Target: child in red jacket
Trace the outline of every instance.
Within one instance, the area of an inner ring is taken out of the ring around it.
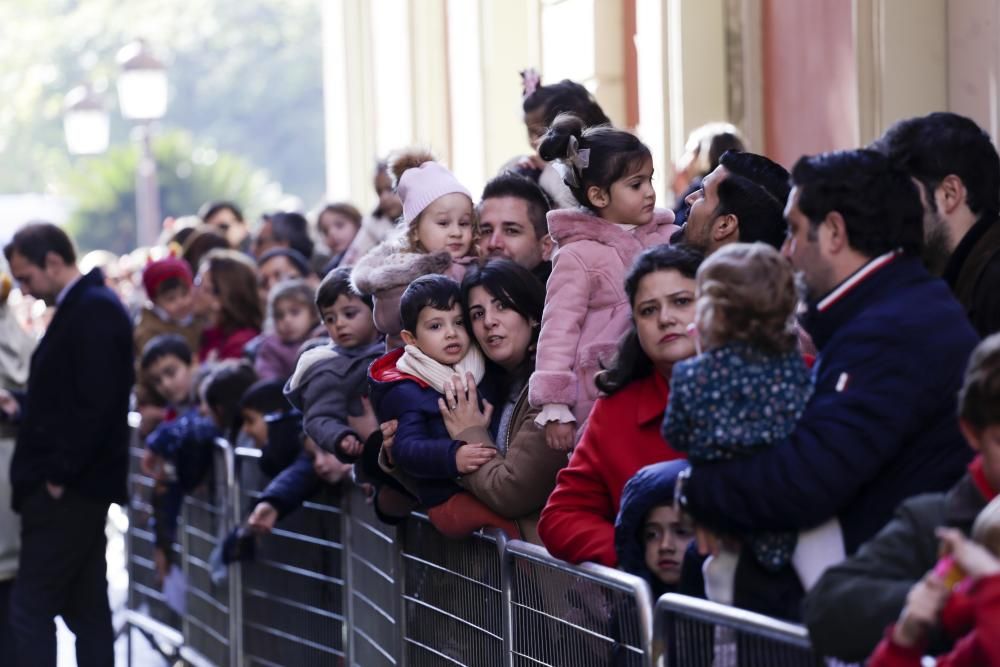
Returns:
[[[983,667],[1000,665],[1000,547],[1000,498],[996,498],[981,511],[973,527],[973,540],[968,540],[956,529],[939,529],[943,550],[947,554],[933,571],[912,588],[899,621],[889,629],[868,663],[869,667],[919,667],[930,630],[936,626],[950,636],[961,637],[951,652],[937,659],[936,667]]]

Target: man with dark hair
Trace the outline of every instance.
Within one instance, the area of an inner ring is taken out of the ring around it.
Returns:
[[[683,490],[684,504],[699,523],[737,537],[759,531],[804,531],[833,518],[839,519],[843,541],[840,557],[851,554],[888,521],[899,502],[915,494],[948,489],[962,474],[970,456],[958,428],[955,399],[962,381],[962,370],[978,338],[945,284],[931,276],[921,263],[921,212],[916,189],[905,174],[889,167],[886,158],[872,151],[849,151],[802,158],[794,167],[786,215],[790,229],[782,251],[806,280],[808,312],[801,321],[820,351],[814,367],[814,393],[790,437],[749,457],[695,466]],[[736,583],[736,604],[774,615],[798,617],[802,586],[793,572],[775,582],[750,556],[739,560]],[[740,582],[764,577],[770,583],[750,590]]]
[[[551,207],[548,196],[534,181],[512,172],[504,172],[488,182],[484,188],[478,208],[480,235],[479,242],[481,254],[485,257],[507,257],[531,271],[545,284],[551,271],[551,255],[554,249],[554,244],[548,232],[546,216]]]
[[[0,392],[0,412],[20,425],[12,466],[13,506],[22,518],[22,545],[19,571],[12,596],[11,613],[20,664],[56,665],[55,616],[61,615],[76,637],[77,662],[81,665],[113,665],[113,632],[107,593],[105,524],[109,503],[125,503],[128,443],[127,411],[134,378],[132,328],[128,315],[116,295],[108,289],[98,268],[83,277],[75,265],[76,255],[69,237],[55,225],[34,222],[20,230],[3,250],[22,291],[57,308],[54,317],[33,356],[26,393]]]
[[[255,240],[255,256],[259,258],[268,251],[277,248],[290,248],[297,251],[308,260],[313,256],[314,243],[309,235],[307,220],[301,214],[293,212],[280,212],[263,216],[263,222]]]
[[[918,185],[924,210],[925,262],[932,273],[943,277],[964,307],[973,325],[982,336],[1000,330],[1000,184],[1000,158],[988,134],[971,120],[953,113],[939,112],[900,121],[890,128],[872,147],[887,155],[894,165],[908,173]]]
[[[684,227],[674,235],[672,242],[683,242],[709,254],[728,243],[761,241],[779,249],[785,237],[786,225],[782,213],[789,189],[787,170],[763,156],[739,151],[726,151],[721,157],[719,165],[702,180],[701,188],[689,195],[685,201],[689,207]]]

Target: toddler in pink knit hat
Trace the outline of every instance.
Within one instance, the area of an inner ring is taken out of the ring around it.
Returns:
[[[389,170],[394,179],[395,189],[403,204],[402,228],[404,232],[400,240],[388,241],[375,248],[359,261],[352,274],[352,281],[358,292],[374,296],[373,313],[378,330],[386,335],[388,349],[400,346],[399,332],[402,328],[398,308],[401,292],[415,279],[426,274],[443,274],[460,282],[467,268],[475,259],[477,225],[471,194],[444,165],[438,162],[426,151],[407,149],[390,158]]]

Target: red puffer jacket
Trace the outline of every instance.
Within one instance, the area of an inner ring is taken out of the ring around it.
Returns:
[[[612,567],[618,565],[614,542],[614,523],[623,489],[627,481],[645,465],[684,457],[670,447],[661,436],[660,429],[667,403],[669,390],[667,381],[656,371],[651,376],[634,381],[616,394],[597,399],[580,441],[574,450],[568,466],[559,472],[555,487],[542,512],[538,525],[539,536],[550,553],[556,557],[574,563],[589,561]]]

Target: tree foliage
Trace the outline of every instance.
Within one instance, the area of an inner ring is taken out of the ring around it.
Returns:
[[[321,53],[319,3],[314,0],[135,0],[19,0],[0,4],[0,128],[0,192],[44,192],[70,164],[62,135],[62,106],[64,94],[79,83],[90,82],[103,95],[112,114],[112,145],[126,144],[130,125],[118,115],[113,87],[117,71],[115,56],[121,46],[139,37],[146,39],[167,64],[172,96],[164,127],[183,129],[220,152],[233,153],[267,169],[286,189],[310,203],[322,196],[324,175]]]
[[[177,217],[194,213],[202,203],[215,199],[228,199],[243,203],[247,216],[255,217],[266,209],[275,207],[281,196],[281,187],[270,180],[265,172],[255,169],[239,157],[194,144],[189,134],[176,131],[153,139],[153,147],[163,216]],[[122,255],[136,246],[136,170],[140,151],[134,144],[112,148],[105,155],[81,160],[60,182],[57,192],[71,201],[73,211],[66,228],[83,250],[106,249]]]

